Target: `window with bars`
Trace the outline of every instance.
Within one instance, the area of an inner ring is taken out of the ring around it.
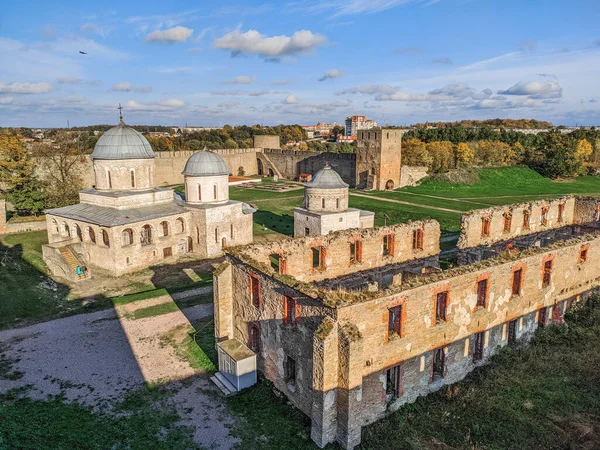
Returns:
[[[489,279],[484,279],[477,282],[477,307],[485,308],[487,305],[488,287]]]
[[[441,292],[436,295],[436,323],[443,322],[447,321],[447,311],[448,295],[448,291],[444,291],[446,292]]]

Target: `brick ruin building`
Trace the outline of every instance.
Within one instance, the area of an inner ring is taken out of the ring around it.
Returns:
[[[385,416],[403,405],[459,380],[505,345],[529,339],[538,327],[561,323],[566,309],[600,285],[600,212],[598,199],[569,197],[554,201],[542,201],[475,211],[463,215],[457,267],[440,269],[440,226],[432,220],[376,228],[343,230],[324,236],[300,237],[262,245],[256,244],[229,249],[225,262],[214,273],[215,331],[217,341],[227,347],[249,349],[256,355],[256,368],[312,420],[311,438],[321,447],[333,441],[350,450],[361,442],[361,428]]]

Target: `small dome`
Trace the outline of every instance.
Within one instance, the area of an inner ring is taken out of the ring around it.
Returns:
[[[111,128],[102,135],[97,142],[91,155],[92,159],[112,160],[135,159],[144,159],[155,158],[155,155],[148,140],[139,132],[128,126],[121,120],[118,126]]]
[[[210,176],[229,175],[230,171],[224,160],[218,155],[205,149],[205,150],[194,153],[187,161],[184,170],[182,174],[186,176]]]
[[[348,188],[349,185],[343,181],[339,174],[330,166],[326,165],[323,169],[319,170],[313,177],[311,181],[305,184],[305,187],[309,188],[328,189],[339,189]]]

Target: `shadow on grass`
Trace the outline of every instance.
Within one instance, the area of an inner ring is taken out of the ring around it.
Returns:
[[[294,223],[293,216],[289,215],[290,214],[280,215],[276,214],[270,211],[263,210],[259,210],[254,213],[254,222],[271,230],[276,232],[290,236],[293,236],[294,232]]]

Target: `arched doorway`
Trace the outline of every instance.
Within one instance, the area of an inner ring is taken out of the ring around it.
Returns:
[[[270,167],[268,170],[268,175],[269,177],[273,177],[274,175],[274,173],[272,169]]]
[[[262,176],[263,174],[264,176],[264,171],[263,164],[261,160],[257,158],[257,165],[258,175]]]
[[[227,247],[227,238],[225,237],[223,237],[221,241],[221,248],[224,249]]]
[[[188,237],[187,240],[187,252],[189,253],[193,252],[193,241],[192,237]]]
[[[393,190],[394,188],[394,182],[392,180],[388,180],[386,183],[385,188],[387,190]]]

